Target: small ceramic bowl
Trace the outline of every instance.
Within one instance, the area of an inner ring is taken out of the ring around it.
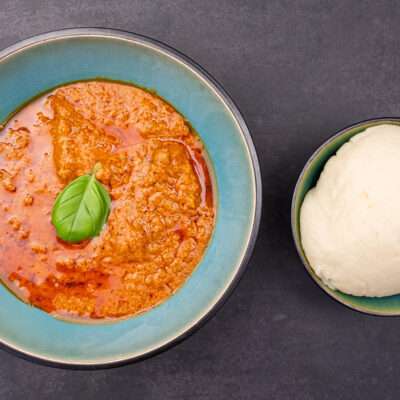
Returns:
[[[389,296],[380,298],[352,296],[330,288],[324,284],[318,276],[314,272],[307,259],[301,244],[300,223],[299,219],[301,206],[308,191],[315,186],[327,160],[336,153],[338,149],[355,135],[370,127],[383,124],[391,124],[400,125],[400,119],[396,118],[381,118],[363,121],[348,127],[338,132],[319,147],[309,159],[301,173],[296,185],[292,201],[291,220],[293,236],[298,253],[305,267],[311,276],[320,287],[328,294],[341,303],[355,310],[373,315],[388,316],[400,315],[400,295]]]
[[[230,98],[218,83],[200,67],[182,54],[154,40],[130,33],[101,29],[70,29],[33,37],[0,52],[0,122],[4,121],[10,113],[33,97],[58,85],[74,81],[99,77],[129,82],[154,90],[178,109],[190,122],[202,138],[210,158],[217,191],[216,211],[217,217],[213,236],[204,258],[183,287],[163,304],[139,316],[115,323],[88,325],[63,322],[18,300],[0,284],[0,344],[25,356],[53,365],[80,368],[94,368],[118,365],[154,354],[187,336],[211,316],[232,291],[243,272],[253,248],[259,225],[261,206],[261,183],[259,167],[254,147],[247,127],[240,113]]]

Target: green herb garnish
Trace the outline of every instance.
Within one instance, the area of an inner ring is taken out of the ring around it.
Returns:
[[[58,237],[67,242],[76,243],[99,235],[109,216],[111,204],[111,200],[107,191],[101,183],[96,179],[95,175],[99,168],[99,164],[96,164],[91,174],[81,176],[70,183],[57,196],[52,212],[51,220],[56,230]]]

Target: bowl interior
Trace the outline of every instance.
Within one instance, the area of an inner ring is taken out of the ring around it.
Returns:
[[[211,311],[231,287],[241,272],[253,242],[259,217],[257,210],[259,191],[257,165],[246,127],[237,110],[217,87],[198,69],[171,50],[138,36],[101,30],[68,30],[40,36],[21,44],[16,48],[0,53],[0,122],[14,110],[37,94],[67,82],[99,77],[130,82],[154,90],[178,109],[190,122],[202,138],[211,160],[217,187],[217,219],[214,234],[205,257],[184,286],[166,302],[147,313],[118,323],[94,325],[72,324],[57,320],[45,313],[21,302],[0,285],[0,342],[14,349],[46,361],[79,366],[107,365],[137,358],[154,352],[185,334]]]
[[[301,242],[300,227],[300,209],[306,194],[309,190],[315,186],[325,164],[330,157],[335,154],[340,147],[355,135],[363,131],[369,127],[384,124],[391,124],[400,125],[400,120],[393,118],[385,118],[362,122],[343,130],[323,144],[313,155],[309,160],[299,178],[294,194],[292,208],[292,224],[295,243],[300,256],[306,268],[316,282],[329,294],[334,298],[344,304],[356,310],[376,315],[400,315],[400,295],[389,296],[378,298],[364,297],[348,295],[336,290],[333,290],[324,284],[314,272],[309,263],[304,252]]]

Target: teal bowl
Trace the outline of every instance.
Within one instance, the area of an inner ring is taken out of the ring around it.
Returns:
[[[370,297],[352,296],[330,288],[323,283],[320,278],[316,275],[308,261],[301,243],[300,224],[300,210],[304,199],[308,191],[314,187],[328,159],[335,154],[340,147],[354,136],[359,133],[370,127],[383,124],[391,124],[400,125],[400,118],[380,118],[363,121],[348,127],[340,131],[320,146],[309,159],[300,175],[295,188],[292,201],[291,220],[293,237],[299,255],[306,269],[317,284],[328,294],[333,298],[348,307],[354,310],[373,315],[386,316],[393,316],[400,315],[400,295],[381,297]]]
[[[164,44],[139,35],[113,30],[84,28],[86,29],[71,29],[43,34],[21,42],[0,52],[0,121],[5,121],[10,113],[38,94],[64,83],[98,77],[129,82],[153,90],[176,107],[190,122],[203,140],[211,161],[217,190],[216,224],[212,240],[202,261],[182,288],[163,304],[139,316],[115,323],[90,325],[63,322],[18,300],[0,284],[0,343],[4,348],[14,350],[20,355],[53,365],[80,368],[95,368],[113,366],[140,359],[156,353],[179,341],[192,332],[211,316],[232,291],[244,270],[253,248],[259,226],[261,207],[261,183],[259,167],[254,147],[247,127],[239,111],[222,87],[207,73],[190,59]]]

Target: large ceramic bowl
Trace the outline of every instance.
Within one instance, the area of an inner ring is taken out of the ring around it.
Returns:
[[[291,217],[293,236],[297,250],[304,265],[311,276],[325,292],[341,303],[355,310],[374,315],[389,316],[400,315],[400,295],[390,296],[377,298],[375,297],[365,297],[348,295],[336,290],[333,290],[323,283],[315,273],[308,261],[301,243],[300,224],[300,209],[306,194],[310,189],[314,187],[327,160],[336,153],[338,149],[355,135],[370,127],[383,124],[391,124],[400,125],[400,119],[396,118],[382,118],[378,119],[366,120],[346,128],[340,131],[321,145],[309,159],[300,175],[294,193],[292,203],[292,213]]]
[[[18,300],[4,288],[0,286],[0,343],[22,354],[51,364],[80,367],[105,367],[143,358],[163,349],[185,337],[209,317],[233,289],[244,270],[254,245],[259,223],[261,206],[261,192],[260,173],[255,151],[245,122],[230,98],[217,82],[194,62],[176,51],[158,42],[135,34],[103,29],[73,29],[49,33],[26,40],[0,52],[0,121],[4,121],[11,112],[36,95],[58,85],[72,81],[99,77],[130,82],[154,90],[171,103],[190,121],[204,142],[211,160],[217,189],[217,220],[213,237],[203,260],[183,287],[165,303],[144,314],[118,323],[98,325],[71,324],[59,320]]]

